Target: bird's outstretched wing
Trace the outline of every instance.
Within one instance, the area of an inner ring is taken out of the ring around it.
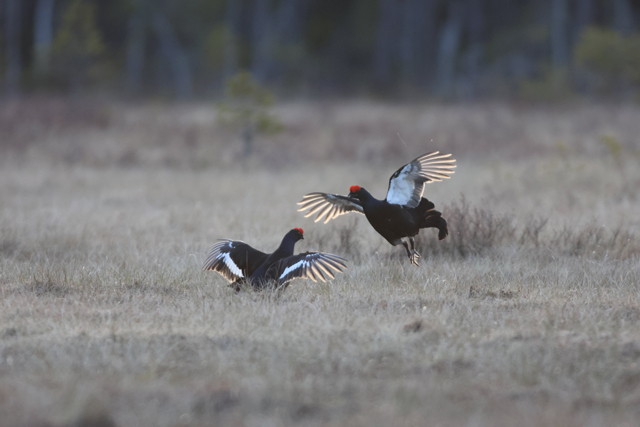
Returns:
[[[423,154],[399,169],[390,177],[388,191],[386,199],[388,203],[394,204],[405,205],[412,208],[417,206],[421,199],[423,192],[425,183],[429,183],[435,181],[440,181],[444,178],[450,178],[449,175],[454,173],[455,164],[455,159],[450,158],[451,154],[441,154],[437,151]]]
[[[235,241],[227,239],[220,239],[211,249],[203,267],[204,270],[212,270],[218,272],[230,282],[234,282],[240,279],[249,277],[262,263],[266,259],[267,254],[257,250],[242,241]]]
[[[285,284],[290,281],[297,278],[308,278],[316,282],[319,280],[325,282],[328,278],[335,279],[334,271],[341,273],[347,268],[345,259],[333,254],[317,252],[307,252],[285,258],[273,264],[268,270],[266,275],[268,279],[275,280],[278,286]]]
[[[314,192],[305,195],[298,205],[301,205],[298,211],[310,210],[305,214],[305,218],[317,213],[317,215],[314,221],[318,223],[326,214],[325,223],[334,218],[349,212],[355,212],[363,214],[363,209],[358,200],[345,196],[334,194],[330,194],[318,192]]]

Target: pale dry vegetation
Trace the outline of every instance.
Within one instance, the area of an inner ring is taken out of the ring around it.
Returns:
[[[640,205],[639,112],[635,107],[601,106],[551,110],[500,105],[467,106],[403,106],[351,104],[287,104],[277,108],[289,130],[271,140],[258,141],[258,153],[252,159],[240,159],[242,148],[237,136],[217,126],[210,106],[145,106],[70,104],[54,100],[33,100],[0,107],[2,156],[0,176],[0,426],[137,425],[486,426],[633,426],[640,421]],[[450,222],[450,238],[438,243],[432,230],[423,231],[418,239],[423,257],[418,268],[410,265],[402,248],[393,248],[370,229],[363,216],[341,217],[324,226],[296,213],[296,202],[308,191],[344,192],[355,183],[382,197],[390,174],[406,160],[432,148],[454,153],[459,166],[451,180],[426,186],[426,194]],[[327,284],[296,280],[284,293],[232,293],[220,275],[200,271],[207,250],[219,237],[242,239],[263,250],[273,249],[292,226],[306,229],[298,250],[323,250],[347,257],[350,269]],[[615,139],[620,154],[601,141],[604,135]]]

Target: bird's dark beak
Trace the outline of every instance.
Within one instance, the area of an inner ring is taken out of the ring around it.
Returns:
[[[349,193],[348,197],[347,195],[349,201],[353,203],[360,204],[359,199],[358,199],[355,197],[354,197],[353,193]]]

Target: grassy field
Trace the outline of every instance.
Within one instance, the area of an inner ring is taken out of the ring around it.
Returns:
[[[290,103],[277,108],[288,130],[275,138],[259,141],[254,157],[241,159],[242,144],[231,130],[219,128],[210,105],[127,105],[34,99],[0,105],[0,344],[0,426],[200,426],[211,425],[240,426],[636,426],[640,421],[640,128],[640,109],[628,106],[578,106],[550,108],[498,105],[451,106]],[[433,150],[450,151],[459,162],[452,180],[428,185],[425,192],[450,223],[450,237],[438,243],[435,230],[423,230],[418,240],[422,257],[420,267],[410,265],[402,248],[389,246],[359,215],[341,217],[324,226],[296,212],[296,202],[309,191],[345,192],[355,183],[383,198],[391,172],[420,153]],[[253,292],[234,294],[220,275],[200,270],[209,248],[219,238],[240,239],[269,252],[293,226],[306,229],[297,250],[325,250],[349,259],[349,270],[326,284],[297,280],[281,295]]]

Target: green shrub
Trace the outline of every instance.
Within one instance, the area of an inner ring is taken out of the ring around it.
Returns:
[[[573,91],[569,82],[569,74],[566,68],[560,69],[547,69],[540,78],[525,80],[520,83],[519,92],[520,97],[526,100],[546,102],[560,101],[569,98],[573,95]]]
[[[226,98],[218,107],[219,119],[222,123],[236,128],[240,131],[244,144],[244,153],[248,156],[253,150],[253,141],[256,133],[272,135],[284,131],[284,125],[277,116],[269,112],[274,102],[274,97],[272,93],[254,80],[249,72],[240,72],[228,79],[225,90]]]
[[[583,31],[574,51],[574,61],[576,65],[581,66],[601,77],[604,89],[609,90],[620,84],[621,79],[631,83],[640,83],[640,34],[625,36],[615,31],[596,27],[588,27]]]
[[[68,3],[63,13],[61,25],[56,33],[52,44],[53,64],[59,79],[76,91],[89,83],[101,80],[107,68],[104,58],[106,47],[96,21],[95,5],[79,0],[73,0]]]

